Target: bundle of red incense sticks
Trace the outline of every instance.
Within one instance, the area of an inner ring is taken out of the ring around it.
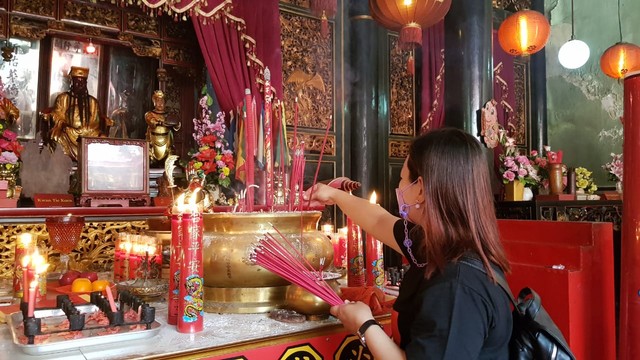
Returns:
[[[303,254],[297,251],[291,242],[281,233],[276,228],[275,230],[286,245],[296,253],[294,254],[288,249],[272,235],[268,233],[262,238],[258,242],[251,251],[250,258],[251,262],[257,264],[291,282],[299,286],[333,306],[343,304],[343,301],[327,283],[323,277],[322,270],[315,270],[306,260]],[[304,259],[304,263],[299,259]]]

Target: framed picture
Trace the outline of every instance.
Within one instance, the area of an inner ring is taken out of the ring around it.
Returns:
[[[141,199],[148,203],[149,193],[149,167],[148,144],[147,140],[131,139],[121,139],[101,137],[82,137],[79,155],[79,171],[81,175],[81,186],[82,192],[81,203],[85,200],[100,199],[104,200],[113,199]]]

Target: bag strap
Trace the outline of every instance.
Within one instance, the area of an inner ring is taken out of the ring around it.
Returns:
[[[507,295],[512,303],[515,309],[517,309],[520,313],[520,310],[517,305],[517,304],[508,284],[503,276],[498,272],[494,271],[495,277],[498,284]],[[480,271],[485,274],[488,274],[484,266],[480,260],[474,257],[467,256],[463,256],[460,261],[460,262],[470,266]]]

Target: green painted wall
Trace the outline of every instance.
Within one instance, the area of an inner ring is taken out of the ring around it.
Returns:
[[[607,48],[619,41],[617,6],[618,0],[574,0],[575,36],[589,45],[591,53],[589,61],[581,68],[574,70],[563,69],[557,58],[558,50],[571,37],[571,0],[546,0],[547,8],[550,12],[551,24],[551,37],[546,47],[548,118],[548,133],[549,145],[555,150],[563,150],[566,164],[572,167],[582,166],[593,171],[596,182],[599,186],[611,186],[615,185],[607,180],[607,173],[600,167],[610,159],[610,152],[622,152],[622,138],[613,139],[605,134],[620,133],[622,126],[619,119],[623,111],[623,84],[602,74],[599,64],[600,57]],[[621,6],[623,41],[640,45],[640,0],[620,0]]]

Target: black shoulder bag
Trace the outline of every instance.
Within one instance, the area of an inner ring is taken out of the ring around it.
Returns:
[[[514,307],[512,312],[513,318],[513,329],[509,345],[510,359],[519,360],[576,360],[562,334],[542,305],[540,296],[532,289],[526,287],[521,290],[516,302],[506,281],[499,273],[495,272],[497,281],[500,286],[510,299]],[[486,270],[479,259],[466,256],[460,261],[486,274]]]

